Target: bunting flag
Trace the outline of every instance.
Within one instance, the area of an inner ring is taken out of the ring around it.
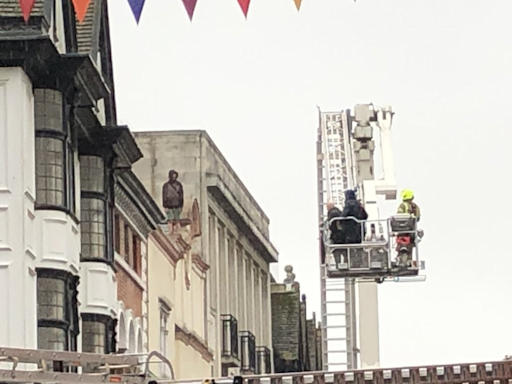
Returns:
[[[71,0],[73,4],[76,15],[79,22],[83,22],[90,4],[91,0]],[[127,0],[130,6],[137,23],[139,23],[146,0]],[[25,22],[29,22],[28,21],[36,0],[18,0]],[[190,20],[192,21],[196,6],[198,0],[182,0]],[[246,18],[247,18],[249,7],[251,0],[237,0]],[[302,0],[293,0],[298,11],[300,11]]]
[[[85,18],[86,13],[91,0],[72,0],[77,18],[79,22],[83,22]]]
[[[194,12],[197,2],[197,0],[182,0],[187,12],[189,16],[190,21],[192,21],[193,16]]]
[[[26,23],[27,23],[34,5],[35,1],[36,0],[19,0],[19,4],[22,12],[23,17]]]
[[[244,14],[247,19],[248,10],[249,6],[251,0],[238,0],[240,7],[241,7]]]
[[[145,2],[145,0],[128,0],[130,6],[133,14],[136,20],[137,24],[139,24],[140,19],[141,15]]]

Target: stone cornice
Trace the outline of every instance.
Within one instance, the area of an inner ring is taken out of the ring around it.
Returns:
[[[192,257],[192,261],[198,268],[201,272],[206,273],[210,267],[202,258],[199,254],[193,254]]]

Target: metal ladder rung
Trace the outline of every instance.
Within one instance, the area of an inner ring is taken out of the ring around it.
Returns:
[[[345,353],[348,351],[344,350],[332,350],[330,351],[325,351],[324,354],[335,353]]]
[[[342,300],[338,301],[326,301],[325,304],[346,304],[346,301]]]
[[[336,329],[347,328],[347,326],[345,325],[334,325],[330,326],[324,326],[321,328],[326,329]]]
[[[342,363],[344,362],[338,363],[331,363],[327,362],[327,363],[324,364],[327,365],[341,365],[346,366],[349,364],[347,363]]]
[[[342,291],[346,291],[348,290],[344,287],[345,288],[333,288],[329,289],[327,286],[326,289],[323,289],[324,292],[330,291],[328,292]]]
[[[324,340],[329,341],[345,341],[348,339],[346,338],[338,337],[340,338],[327,338]]]
[[[347,314],[345,313],[328,313],[324,314],[324,316],[344,316]]]

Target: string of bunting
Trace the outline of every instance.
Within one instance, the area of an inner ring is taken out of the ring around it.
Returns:
[[[83,22],[88,8],[90,4],[91,0],[72,0],[77,18],[79,22]],[[146,0],[127,0],[138,24],[140,20],[144,5]],[[24,20],[27,22],[29,18],[36,0],[19,0],[20,6]],[[191,21],[192,21],[197,2],[199,0],[182,0],[187,13]],[[252,0],[237,0],[246,18],[248,13],[250,2]],[[300,10],[302,0],[293,0],[298,10]]]

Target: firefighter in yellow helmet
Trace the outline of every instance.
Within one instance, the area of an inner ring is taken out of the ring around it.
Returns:
[[[421,214],[419,206],[413,202],[414,196],[413,190],[406,189],[401,192],[402,202],[398,208],[397,213],[400,214],[411,214],[416,218],[419,223]]]

